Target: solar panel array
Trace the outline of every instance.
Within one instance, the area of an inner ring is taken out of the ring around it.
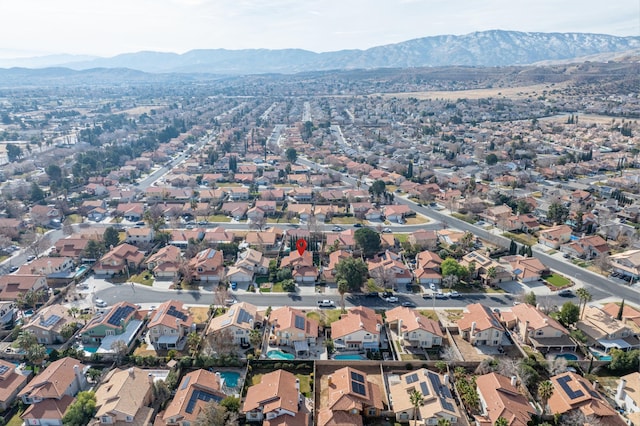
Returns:
[[[191,376],[186,376],[181,385],[180,390],[184,390],[188,385],[190,381]]]
[[[49,327],[57,323],[62,318],[59,316],[54,314],[45,320],[43,325],[46,327]]]
[[[299,329],[300,330],[305,330],[305,321],[304,317],[296,315],[295,318],[295,328]]]
[[[570,388],[568,384],[568,382],[572,381],[572,377],[568,376],[564,376],[557,379],[558,383],[561,387],[563,390],[571,400],[584,396],[584,395],[583,391],[579,389],[575,391]]]
[[[420,382],[420,386],[421,390],[423,396],[429,396],[430,393],[427,385],[426,382]]]
[[[191,395],[185,411],[190,414],[192,413],[195,408],[197,401],[209,402],[212,400],[219,402],[223,399],[216,395],[207,392],[202,390],[194,390]]]
[[[411,384],[418,381],[418,374],[417,376],[416,372],[405,377],[405,380],[407,384]]]
[[[8,371],[9,369],[10,368],[4,365],[0,365],[0,375],[2,375]]]
[[[453,398],[449,388],[441,383],[439,376],[429,371],[428,375],[434,391],[438,397],[440,401],[441,406],[447,411],[454,412],[455,410],[454,405],[450,402]]]
[[[171,305],[168,310],[167,313],[169,315],[179,319],[185,322],[186,322],[188,318],[186,314],[178,310],[177,310],[175,306]]]
[[[129,316],[132,312],[136,310],[136,308],[131,306],[119,306],[113,313],[109,318],[107,322],[112,325],[117,326],[121,326],[121,321]]]
[[[364,396],[366,396],[366,392],[365,381],[363,375],[360,374],[355,372],[351,372],[351,386],[354,393]]]
[[[237,320],[239,324],[245,323],[249,323],[253,318],[251,314],[245,310],[241,308],[238,315]]]

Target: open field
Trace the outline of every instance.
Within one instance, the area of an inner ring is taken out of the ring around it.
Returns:
[[[560,89],[565,86],[561,84],[552,85],[548,84],[503,88],[478,89],[472,90],[450,91],[407,92],[379,94],[380,96],[388,98],[396,97],[397,98],[415,98],[420,100],[433,99],[453,100],[462,99],[471,99],[494,98],[498,97],[520,99],[529,97],[542,95],[544,91],[548,91],[556,89]]]
[[[164,109],[167,105],[153,105],[149,106],[140,106],[122,111],[120,112],[124,114],[138,116],[144,114],[149,114],[152,110],[156,110],[156,111]]]

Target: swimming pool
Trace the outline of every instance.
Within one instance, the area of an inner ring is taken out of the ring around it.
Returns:
[[[595,358],[601,361],[610,361],[612,360],[612,356],[610,355],[605,355],[600,352],[596,351],[591,348],[589,348],[589,350]]]
[[[267,356],[269,359],[280,360],[292,360],[296,358],[293,354],[289,354],[284,352],[280,350],[272,350],[267,352]]]
[[[343,354],[339,355],[335,355],[332,359],[339,360],[362,360],[366,359],[362,356],[357,354]]]
[[[224,379],[224,382],[226,386],[232,388],[237,388],[240,377],[240,373],[231,371],[221,371],[223,372],[219,372],[220,376]]]
[[[89,354],[89,356],[97,352],[98,347],[83,347],[84,352]]]
[[[555,359],[562,358],[563,358],[569,361],[574,361],[578,360],[578,357],[576,355],[568,353],[564,353],[566,354],[560,354],[556,355]]]

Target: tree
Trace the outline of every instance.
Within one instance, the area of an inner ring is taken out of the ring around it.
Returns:
[[[535,306],[536,306],[537,298],[536,300],[536,295],[532,290],[530,293],[526,294],[524,298],[524,302],[530,305]]]
[[[582,287],[577,290],[576,293],[579,298],[581,307],[580,318],[582,318],[587,304],[588,303],[592,300],[592,296],[588,290],[586,288]]]
[[[558,223],[556,224],[561,224],[565,223],[568,217],[569,213],[569,209],[562,204],[557,202],[553,202],[549,207],[547,214],[547,219],[551,222]]]
[[[25,352],[25,356],[28,362],[32,365],[40,364],[47,356],[46,347],[38,343],[37,338],[31,331],[21,331],[16,342],[17,347]]]
[[[494,424],[494,426],[509,426],[509,421],[505,418],[501,416],[497,418]]]
[[[451,422],[449,419],[443,418],[438,418],[437,426],[451,426]]]
[[[461,265],[453,258],[447,258],[442,262],[441,267],[442,276],[445,277],[450,275],[454,275],[461,279],[467,275],[468,271],[465,267]]]
[[[87,243],[83,253],[84,258],[91,259],[99,259],[104,253],[104,245],[101,243],[91,238]]]
[[[421,392],[417,390],[413,390],[410,394],[410,401],[412,405],[414,410],[413,415],[414,421],[414,425],[417,425],[417,418],[418,408],[422,405],[424,396]]]
[[[68,408],[62,420],[64,426],[82,426],[87,425],[96,413],[96,399],[94,391],[80,391],[75,400]]]
[[[379,197],[386,192],[386,185],[384,181],[380,180],[376,180],[370,185],[368,190],[370,194],[375,195],[373,196]]]
[[[86,373],[86,375],[92,382],[96,383],[101,376],[102,374],[102,370],[95,368],[89,368]]]
[[[617,320],[622,321],[624,309],[625,301],[623,298],[622,301],[620,305],[619,310],[616,317]]]
[[[164,403],[170,399],[171,395],[171,391],[164,380],[153,381],[153,395],[155,400],[159,402],[160,407],[162,407]]]
[[[295,163],[297,159],[297,153],[296,149],[292,148],[287,148],[285,152],[285,155],[287,159],[290,163]]]
[[[375,231],[369,228],[361,228],[355,231],[354,236],[355,241],[357,245],[362,251],[364,256],[369,257],[376,253],[380,251],[381,242],[379,234]]]
[[[367,274],[368,268],[366,264],[362,259],[349,257],[340,260],[336,265],[336,282],[343,280],[347,282],[349,291],[352,292],[359,291],[363,284]]]
[[[516,255],[517,253],[517,244],[515,241],[511,240],[510,242],[509,253],[511,255]]]
[[[486,155],[485,160],[488,166],[489,165],[494,165],[498,162],[498,158],[496,154],[492,153]]]
[[[640,350],[635,350],[625,351],[618,349],[611,349],[610,354],[612,358],[611,362],[608,367],[610,371],[617,372],[622,372],[637,371],[639,363]]]
[[[9,162],[15,162],[20,159],[22,158],[22,150],[19,146],[9,143],[10,144],[6,144],[6,151]]]
[[[547,409],[547,403],[554,391],[554,387],[552,381],[547,380],[542,382],[538,386],[537,393],[538,391],[538,397],[541,403],[543,416]]]
[[[115,340],[111,345],[110,349],[114,352],[115,356],[115,361],[117,365],[120,365],[124,358],[128,354],[129,348],[126,343],[122,340]]]
[[[267,223],[267,217],[264,215],[261,216],[259,215],[250,220],[249,223],[249,228],[252,229],[257,229],[262,232],[264,228]]]
[[[147,222],[148,226],[152,228],[154,232],[158,232],[165,223],[164,215],[164,210],[159,204],[155,204],[149,208],[144,212],[144,220]]]
[[[62,180],[62,171],[61,169],[58,165],[54,164],[50,164],[45,170],[50,180],[57,182],[59,184]]]
[[[23,234],[23,243],[26,247],[26,250],[31,254],[37,258],[39,258],[41,254],[51,246],[50,239],[47,234],[42,234],[31,231]]]
[[[219,404],[214,401],[210,401],[204,405],[193,425],[196,426],[233,426],[237,424],[238,418],[236,413],[231,412],[225,407]]]
[[[338,291],[341,296],[341,308],[344,313],[345,311],[345,305],[344,296],[349,290],[349,286],[348,282],[344,279],[342,279],[337,282],[337,287]]]
[[[566,327],[576,323],[579,319],[580,313],[580,308],[571,302],[565,302],[562,306],[558,314],[558,320]]]
[[[252,346],[257,349],[261,347],[263,335],[261,330],[256,329],[252,329],[249,334],[249,341]]]
[[[235,413],[239,412],[240,406],[240,399],[236,397],[232,396],[226,396],[220,403],[221,406],[226,408],[228,412]]]
[[[198,351],[199,351],[199,347],[202,342],[202,338],[198,332],[192,331],[187,336],[187,347],[188,345],[190,355],[193,356],[197,355]]]
[[[120,242],[119,232],[115,227],[111,226],[106,228],[104,232],[103,237],[104,246],[109,250],[113,247],[118,246]]]
[[[30,201],[34,203],[38,203],[43,202],[45,198],[45,194],[44,192],[36,182],[32,182],[30,192]]]

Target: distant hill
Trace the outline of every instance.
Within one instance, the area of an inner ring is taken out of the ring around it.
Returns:
[[[37,67],[60,66],[78,70],[94,68],[127,68],[152,73],[194,73],[229,74],[293,73],[314,71],[386,68],[433,67],[458,65],[463,66],[498,66],[523,65],[551,61],[566,61],[575,58],[628,51],[640,48],[640,37],[621,37],[597,34],[579,33],[539,33],[493,30],[459,36],[449,35],[426,37],[364,50],[345,50],[333,52],[319,53],[298,49],[193,50],[182,54],[154,52],[127,53],[109,58],[58,60],[54,57],[27,58],[21,63],[14,59],[10,66]],[[0,66],[7,66],[7,60],[0,60]]]

